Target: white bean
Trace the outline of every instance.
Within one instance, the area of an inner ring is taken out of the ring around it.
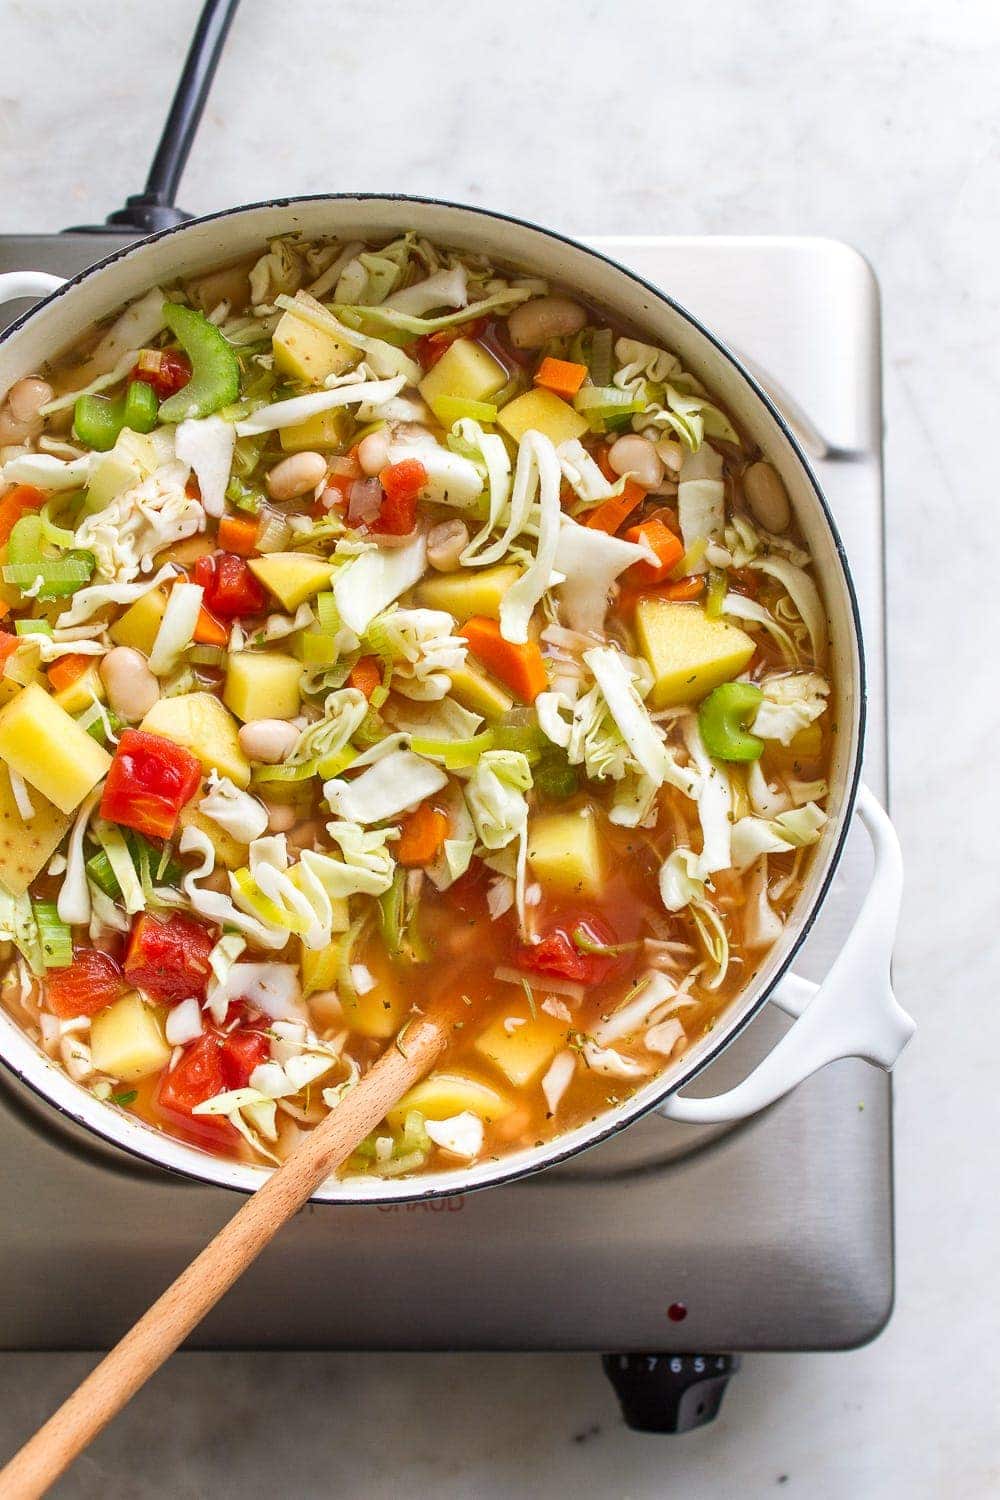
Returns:
[[[119,646],[114,648],[105,655],[100,663],[99,672],[107,693],[109,705],[118,717],[127,722],[137,722],[143,718],[160,698],[160,687],[157,679],[150,669],[144,654],[130,647]]]
[[[389,464],[390,431],[386,424],[362,438],[357,450],[357,459],[366,476],[375,477]]]
[[[575,335],[587,322],[586,310],[579,304],[563,296],[543,296],[524,303],[514,309],[508,317],[508,331],[512,344],[518,348],[539,348],[552,339]]]
[[[773,533],[781,533],[788,529],[791,522],[791,510],[788,496],[783,482],[773,465],[765,461],[758,461],[748,467],[743,476],[743,489],[749,507],[754,517],[764,529]]]
[[[631,475],[644,490],[655,490],[662,483],[664,476],[664,466],[653,443],[640,435],[630,434],[617,439],[608,451],[608,462],[619,476]]]
[[[38,419],[40,408],[53,399],[53,389],[47,382],[37,377],[27,377],[14,384],[8,393],[8,401],[11,413],[15,421],[21,423],[31,423]]]
[[[440,523],[434,526],[427,535],[427,561],[436,570],[442,572],[455,571],[460,565],[460,557],[469,541],[469,531],[465,523],[459,519],[452,519]]]
[[[282,460],[269,471],[266,482],[269,496],[276,501],[290,500],[314,490],[325,477],[327,470],[326,460],[319,452],[303,451],[289,456]]]
[[[299,738],[299,731],[287,721],[272,718],[252,720],[242,726],[238,733],[240,748],[249,759],[266,764],[276,764],[282,762],[292,749]]]
[[[684,450],[679,442],[669,439],[662,439],[655,444],[656,452],[667,469],[675,476],[680,473],[684,455]]]
[[[271,803],[263,801],[268,813],[268,831],[275,834],[288,832],[297,823],[297,813],[295,808],[292,804],[278,803]]]

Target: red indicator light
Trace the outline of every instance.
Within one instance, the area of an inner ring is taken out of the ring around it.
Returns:
[[[668,1318],[674,1322],[681,1322],[686,1319],[688,1310],[686,1305],[682,1302],[674,1302],[668,1307],[667,1312]]]

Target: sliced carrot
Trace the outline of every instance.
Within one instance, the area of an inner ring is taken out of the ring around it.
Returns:
[[[0,501],[0,546],[6,543],[15,524],[27,513],[39,510],[46,500],[45,493],[32,485],[15,485]]]
[[[244,557],[250,557],[255,550],[260,527],[257,520],[230,516],[225,516],[219,521],[218,532],[218,544],[220,549]]]
[[[684,555],[684,544],[661,520],[653,518],[628,529],[625,533],[625,539],[638,544],[645,543],[655,554],[658,559],[657,565],[647,562],[636,562],[630,571],[632,578],[642,584],[655,584],[665,581]]]
[[[699,598],[706,588],[706,581],[704,575],[692,575],[668,586],[664,591],[665,597],[673,602],[682,602],[691,601]]]
[[[532,641],[522,644],[511,643],[503,638],[497,621],[484,617],[471,617],[458,632],[468,640],[471,651],[487,669],[525,703],[532,703],[537,696],[547,688],[548,680],[543,658],[537,643]]]
[[[347,685],[362,692],[366,699],[370,700],[376,688],[381,684],[382,674],[378,658],[374,656],[363,656],[351,669],[347,678]]]
[[[602,442],[594,448],[593,456],[605,478],[612,484],[616,483],[620,477],[611,466],[609,461],[610,445]]]
[[[198,644],[227,647],[229,639],[229,633],[226,627],[217,620],[209,611],[202,607],[194,629],[193,638],[194,642]]]
[[[534,376],[534,384],[550,390],[567,400],[571,400],[579,390],[588,373],[587,366],[546,356]]]
[[[69,687],[86,671],[93,661],[93,656],[81,653],[72,653],[56,659],[47,670],[48,681],[54,693],[58,693]]]
[[[585,516],[587,526],[614,535],[625,521],[643,500],[646,493],[634,480],[627,479],[622,493],[605,501]]]
[[[12,653],[16,650],[19,643],[19,638],[15,635],[5,632],[0,632],[0,668],[5,663]]]
[[[401,836],[394,850],[398,863],[406,867],[424,866],[434,859],[448,834],[449,821],[445,813],[425,801],[403,821]]]

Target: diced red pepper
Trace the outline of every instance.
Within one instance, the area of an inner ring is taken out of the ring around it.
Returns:
[[[211,973],[209,958],[213,945],[212,936],[202,925],[179,913],[172,913],[165,922],[145,913],[137,916],[133,925],[125,958],[124,973],[127,981],[156,999],[166,1002],[176,1002],[189,997],[204,998]]]
[[[204,589],[204,604],[209,613],[217,619],[226,620],[258,613],[265,609],[267,601],[266,590],[250,570],[243,558],[229,552],[219,552],[198,558],[194,566],[194,581]]]
[[[168,350],[143,350],[130,375],[129,379],[143,382],[151,386],[161,401],[182,388],[190,381],[192,373],[191,361],[180,351]]]
[[[586,917],[566,927],[556,927],[537,944],[521,946],[515,957],[516,967],[543,975],[557,976],[586,985],[593,985],[600,982],[616,962],[616,956],[582,952],[573,941],[572,933],[582,931],[591,942],[601,946],[611,946],[615,940],[606,924],[598,918]]]
[[[181,809],[190,801],[200,786],[202,774],[200,762],[188,750],[161,736],[130,728],[122,734],[105,783],[101,804],[101,816],[107,821],[134,829],[142,834],[167,839],[173,835]]]
[[[125,984],[120,966],[111,955],[93,948],[76,948],[70,967],[48,971],[45,986],[47,1008],[60,1019],[92,1015],[110,1005],[121,995]]]
[[[17,648],[22,638],[7,632],[0,632],[0,670],[9,658]]]
[[[479,318],[425,335],[417,339],[413,347],[416,357],[426,371],[432,368],[454,342],[460,338],[475,339],[483,332],[488,322],[487,318]]]
[[[406,535],[413,530],[416,519],[417,500],[428,479],[426,467],[417,459],[406,459],[386,467],[378,476],[384,492],[380,511],[371,528],[373,532],[399,536]]]

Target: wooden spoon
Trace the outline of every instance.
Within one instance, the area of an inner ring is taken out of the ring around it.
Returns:
[[[170,1355],[251,1264],[279,1230],[306,1203],[319,1184],[350,1156],[358,1144],[383,1120],[388,1110],[433,1066],[448,1044],[456,1017],[454,1006],[442,1004],[405,1026],[405,1051],[398,1037],[329,1115],[300,1141],[296,1148],[13,1458],[0,1473],[1,1500],[31,1500],[42,1495]]]

